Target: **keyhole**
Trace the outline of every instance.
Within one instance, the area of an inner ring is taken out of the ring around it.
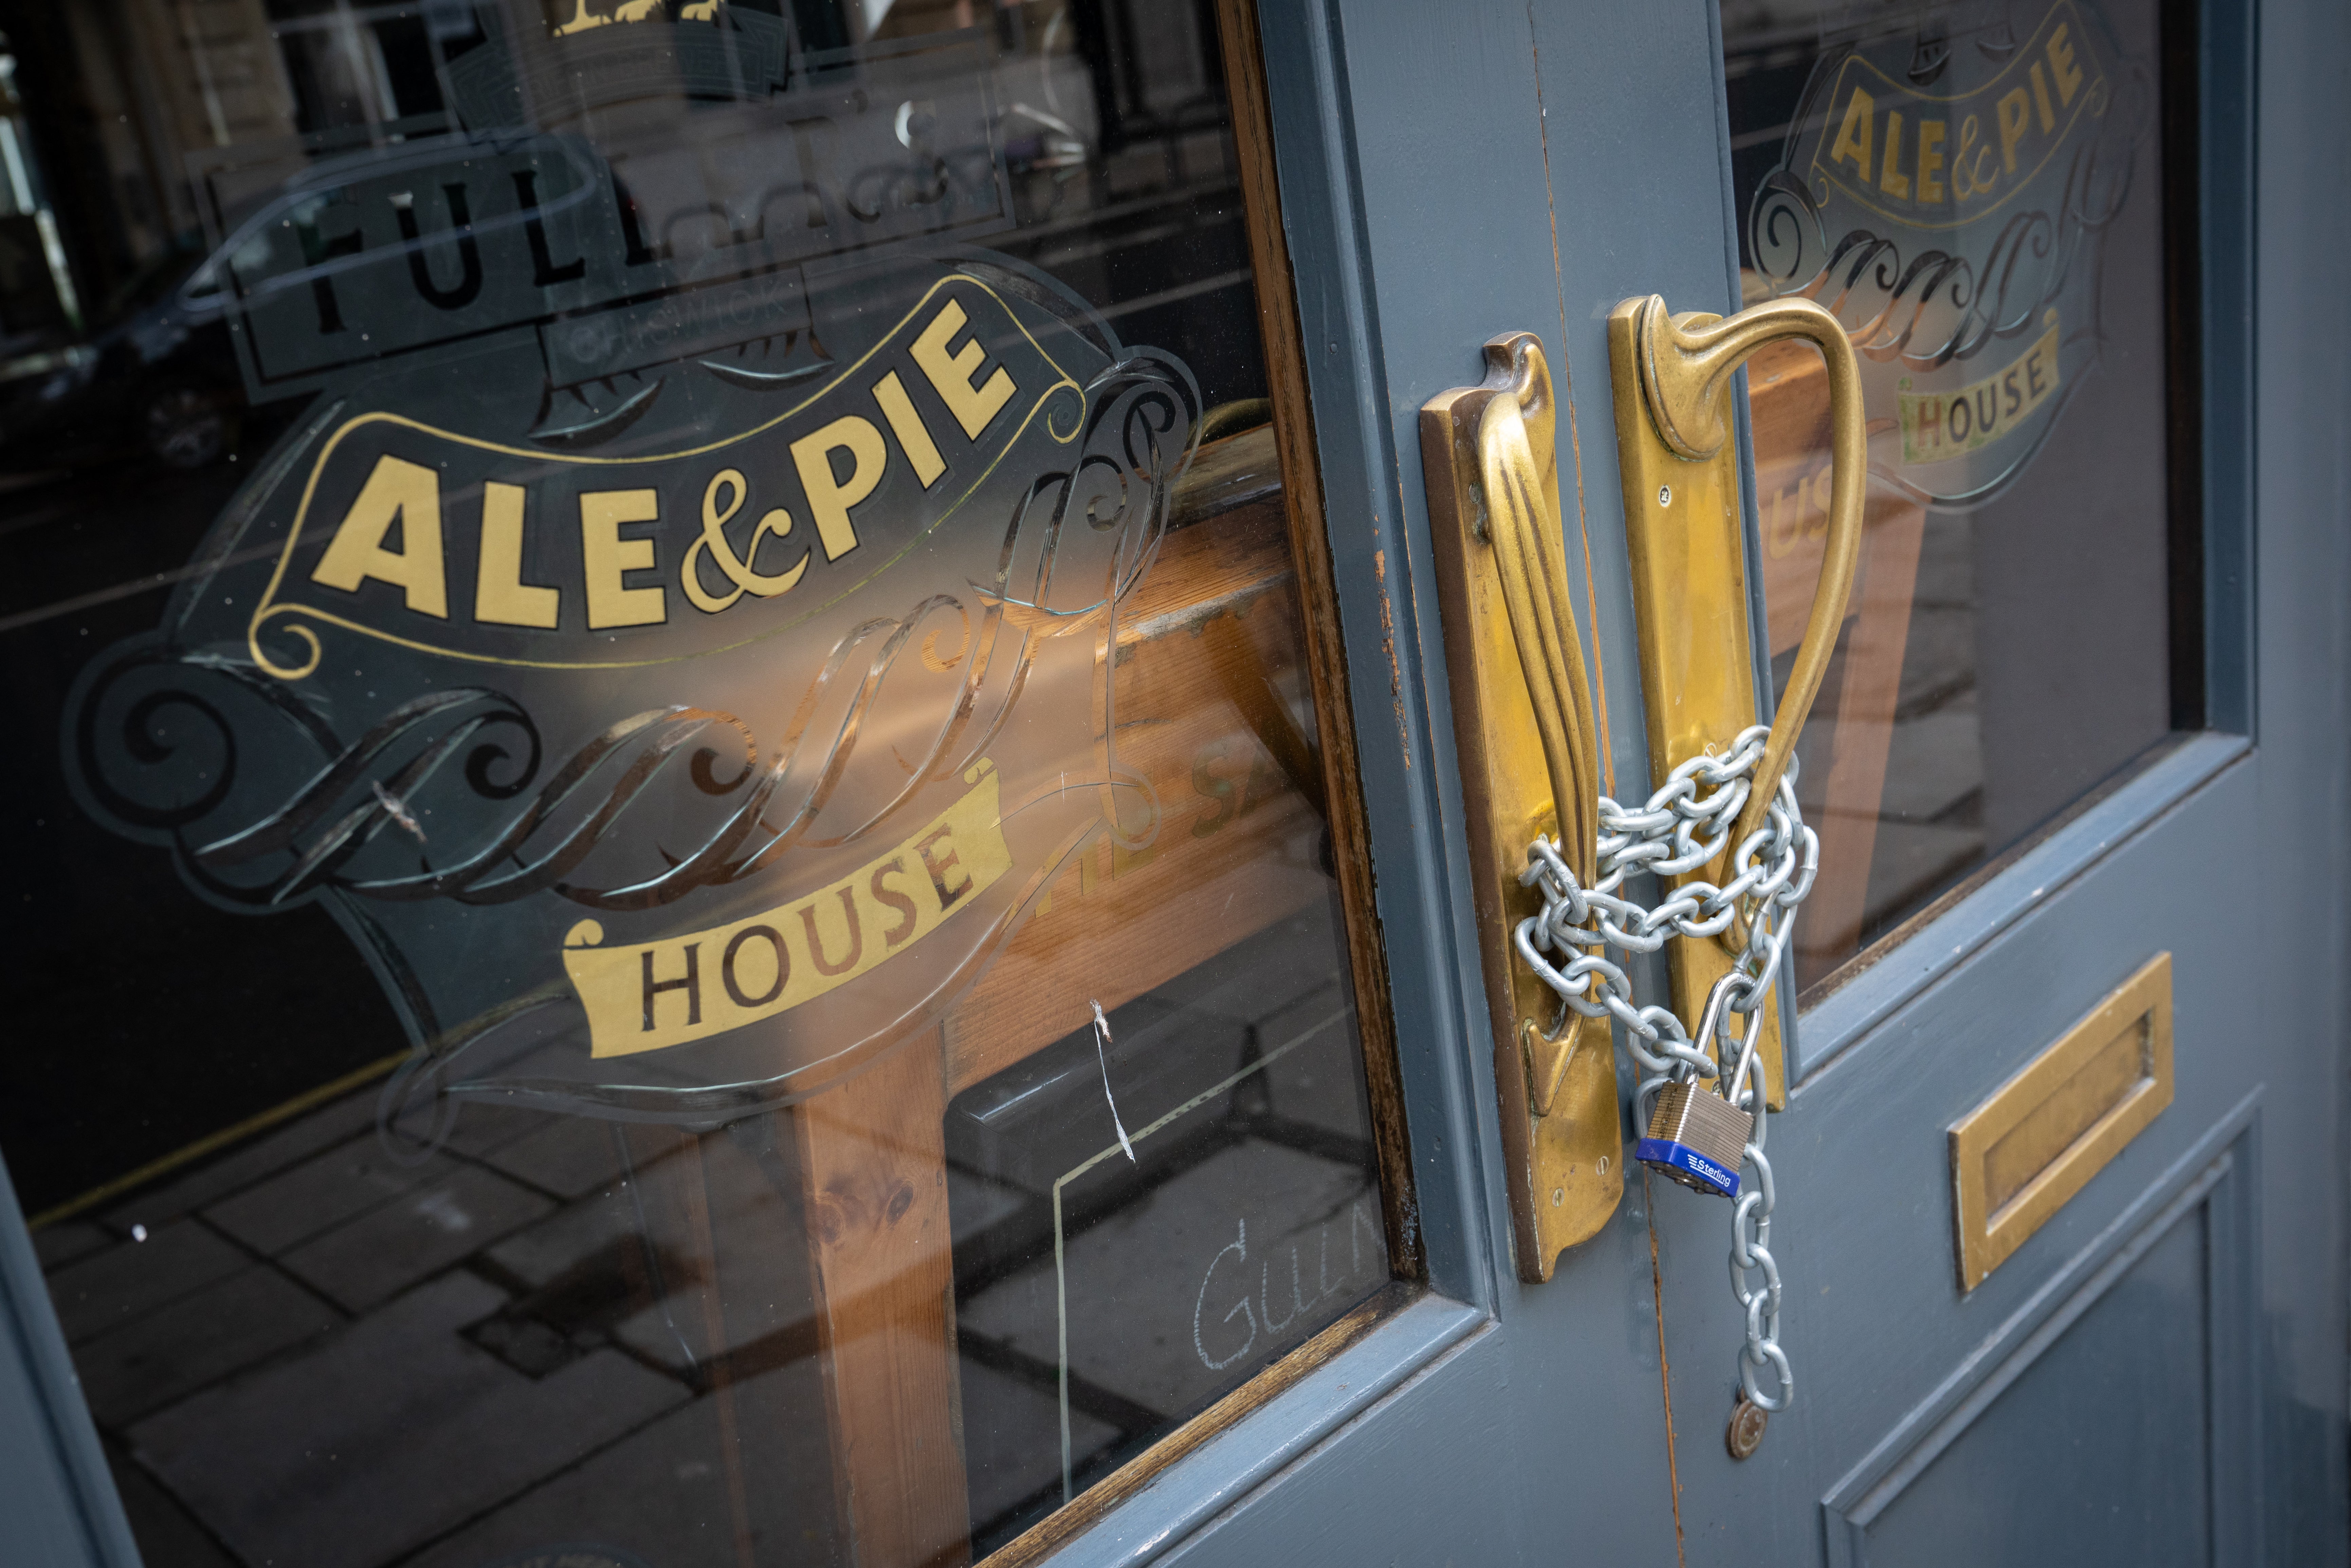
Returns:
[[[1667,507],[1671,505],[1672,493],[1669,486],[1661,485],[1658,493],[1658,504],[1661,508]]]

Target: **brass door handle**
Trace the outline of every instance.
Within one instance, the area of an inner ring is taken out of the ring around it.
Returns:
[[[1489,341],[1485,381],[1442,393],[1422,407],[1421,437],[1451,693],[1520,1276],[1548,1280],[1561,1250],[1596,1233],[1621,1197],[1623,1149],[1609,1020],[1568,1009],[1517,955],[1511,936],[1541,899],[1519,883],[1531,839],[1552,832],[1580,884],[1595,885],[1599,821],[1598,732],[1569,589],[1556,470],[1554,390],[1540,340],[1520,332]],[[1776,300],[1729,318],[1667,315],[1662,299],[1626,300],[1610,319],[1610,343],[1653,765],[1659,781],[1690,755],[1726,745],[1756,720],[1735,453],[1728,441],[1732,372],[1760,346],[1788,335],[1814,340],[1829,358],[1834,468],[1825,564],[1794,672],[1730,846],[1761,827],[1834,646],[1858,558],[1865,455],[1856,361],[1834,317],[1806,299]],[[1674,1011],[1695,1022],[1706,991],[1732,966],[1733,951],[1719,939],[1673,943]],[[1765,1011],[1761,1046],[1777,1104],[1784,1096],[1776,1012]],[[1729,880],[1714,865],[1687,874]]]
[[[1820,576],[1792,674],[1723,860],[1763,824],[1830,660],[1853,587],[1864,526],[1866,440],[1857,360],[1844,330],[1831,312],[1807,298],[1767,300],[1726,319],[1698,312],[1670,316],[1662,298],[1652,296],[1622,301],[1609,320],[1613,388],[1653,778],[1661,785],[1677,765],[1709,748],[1723,748],[1758,716],[1736,452],[1729,439],[1733,374],[1757,349],[1786,338],[1815,342],[1826,361],[1833,461],[1828,526]],[[1694,1019],[1708,990],[1730,967],[1748,934],[1738,922],[1716,939],[1677,938],[1668,945],[1675,1011]],[[1776,1007],[1758,1014],[1772,1108],[1784,1104],[1786,1082]],[[1670,880],[1729,881],[1722,860]]]
[[[1866,446],[1858,365],[1848,337],[1833,314],[1810,299],[1793,297],[1760,303],[1726,319],[1694,312],[1670,318],[1661,296],[1620,304],[1615,318],[1629,319],[1643,402],[1655,433],[1677,457],[1698,463],[1718,458],[1728,444],[1727,408],[1732,375],[1755,350],[1788,337],[1810,340],[1822,349],[1828,369],[1833,465],[1829,522],[1820,578],[1786,693],[1779,706],[1750,796],[1731,838],[1734,846],[1761,826],[1823,676],[1854,583],[1863,528]]]

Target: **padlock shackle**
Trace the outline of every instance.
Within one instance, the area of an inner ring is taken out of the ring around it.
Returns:
[[[1743,976],[1736,969],[1720,977],[1710,989],[1702,1011],[1697,1042],[1701,1051],[1712,1046],[1720,1029],[1732,990],[1750,988]],[[1718,1071],[1717,1085],[1725,1101],[1736,1108],[1739,1104],[1740,1087],[1753,1068],[1762,1031],[1761,1019],[1750,1015],[1749,1026],[1741,1039],[1741,1050],[1735,1070],[1726,1076]]]

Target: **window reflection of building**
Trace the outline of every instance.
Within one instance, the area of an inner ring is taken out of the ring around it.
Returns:
[[[270,28],[299,105],[302,129],[311,131],[392,120],[438,110],[441,106],[432,22],[413,5],[353,5],[350,0],[272,0]]]
[[[2097,303],[2100,348],[2075,363],[2043,446],[2022,439],[2016,469],[1973,493],[1917,483],[1938,455],[1906,456],[1893,388],[1872,412],[1874,470],[1858,577],[1836,659],[1799,748],[1801,801],[1822,837],[1822,874],[1797,934],[1797,979],[1808,989],[2089,798],[2101,783],[2150,756],[2177,724],[2165,643],[2199,633],[2168,622],[2165,479],[2165,193],[2153,141],[2116,132],[2112,152],[2128,193],[2070,270]],[[1901,90],[1943,94],[1977,82],[2057,23],[2090,30],[2114,62],[2118,103],[2154,100],[2157,19],[2152,5],[1907,7],[1867,18],[1813,0],[1737,0],[1723,6],[1724,69],[1744,302],[1809,286],[1804,276],[1776,277],[1756,250],[1761,199],[1791,154],[1833,131],[1821,87],[1857,52]],[[1816,358],[1804,351],[1760,354],[1748,371],[1761,563],[1776,674],[1784,682],[1825,528],[1826,404]],[[2020,320],[1981,364],[1947,375],[1991,407],[1994,377],[2034,350]],[[1902,228],[1898,215],[1884,225],[1915,253],[1952,251],[1989,268],[1983,232]],[[1817,292],[1857,332],[1877,306],[1857,267]],[[1963,388],[1925,382],[1917,403],[1949,406]],[[1882,160],[1874,195],[1900,192],[1902,173]],[[2058,309],[2032,324],[2057,342]],[[1883,340],[1862,346],[1880,364],[1890,350]]]

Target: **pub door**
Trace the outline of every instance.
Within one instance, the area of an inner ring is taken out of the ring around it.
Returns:
[[[2255,150],[2341,144],[2343,19],[2173,0],[2008,0],[1893,6],[591,1],[354,7],[103,1],[7,21],[0,639],[12,724],[5,1154],[7,1512],[37,1563],[664,1568],[680,1564],[2336,1562],[2344,1557],[2342,735],[2343,401],[2294,348],[2340,335],[2341,167]]]
[[[1467,1072],[1478,1123],[1415,1139],[1433,1281],[1458,1267],[1492,1291],[1494,1325],[1190,1543],[1189,1562],[2340,1563],[2346,1549],[2343,1395],[2345,494],[2333,434],[2345,387],[2295,348],[2342,235],[2342,172],[2283,164],[2285,147],[2343,142],[2345,106],[2310,61],[2340,57],[2340,11],[2133,0],[1771,5],[1333,6],[1268,22],[1268,57],[1357,704],[1405,1071]],[[1734,798],[1777,761],[1742,729],[1776,713],[1796,765],[1778,807]],[[1459,1265],[1436,1221],[1440,1180],[1484,1208]],[[1752,1043],[1743,1105],[1784,1104],[1751,1132],[1712,1087]],[[1520,885],[1531,837],[1573,821],[1535,888]],[[1583,1103],[1602,1124],[1589,1145],[1553,1123]],[[1595,1162],[1635,1160],[1619,1197]],[[1614,1073],[1587,1060],[1614,1025]]]

